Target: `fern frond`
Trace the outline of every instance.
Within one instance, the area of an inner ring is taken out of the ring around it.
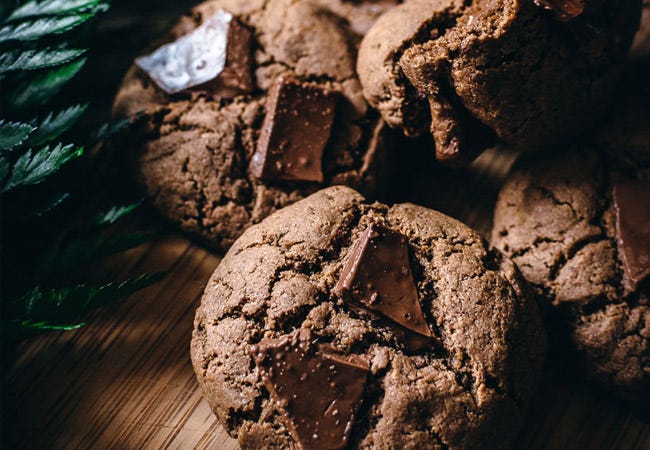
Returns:
[[[94,289],[93,295],[84,302],[87,310],[102,306],[112,301],[127,297],[137,291],[145,288],[160,281],[164,276],[166,272],[159,272],[151,274],[144,274],[120,283],[113,282]]]
[[[19,323],[28,325],[33,328],[37,323],[47,324],[46,330],[53,326],[60,327],[77,327],[79,318],[90,310],[116,300],[122,299],[137,291],[153,284],[160,280],[164,274],[159,272],[151,275],[146,274],[119,283],[115,282],[99,286],[95,286],[88,284],[45,290],[37,286],[18,300],[10,304],[7,312],[9,317],[20,317]]]
[[[107,210],[96,215],[90,222],[92,225],[101,227],[112,224],[129,214],[139,207],[142,203],[142,200],[137,202],[126,205],[122,205],[114,206]]]
[[[0,29],[0,43],[11,41],[28,41],[35,40],[50,35],[57,35],[71,30],[90,20],[95,15],[90,13],[56,17],[48,17],[20,23],[6,25]]]
[[[38,276],[50,276],[54,274],[67,273],[78,267],[83,267],[96,260],[137,246],[141,244],[152,240],[158,234],[143,232],[135,232],[128,234],[123,234],[104,237],[96,234],[85,238],[79,238],[68,241],[58,242],[44,252],[38,260],[34,262]]]
[[[51,150],[49,145],[34,153],[31,149],[17,159],[11,171],[11,174],[0,192],[6,192],[21,186],[37,184],[42,182],[50,175],[58,170],[65,164],[71,160],[77,158],[83,154],[83,147],[77,147],[73,145],[65,145],[59,144]]]
[[[9,104],[14,108],[19,110],[43,104],[53,97],[61,88],[67,82],[76,75],[86,62],[86,57],[37,75],[17,88],[14,93],[9,99]]]
[[[55,191],[49,195],[44,198],[36,199],[33,202],[30,213],[32,217],[41,217],[45,215],[53,210],[62,204],[70,197],[70,193],[68,192]]]
[[[41,1],[31,0],[18,8],[7,18],[7,22],[12,21],[21,20],[34,17],[52,15],[65,15],[75,13],[84,12],[98,8],[106,9],[108,7],[103,0],[47,0]]]
[[[70,331],[82,328],[86,325],[83,321],[75,324],[65,325],[56,325],[49,322],[43,321],[37,322],[30,320],[24,320],[19,323],[20,327],[30,330],[41,331]]]
[[[83,55],[88,50],[84,49],[56,49],[46,48],[38,50],[16,50],[4,53],[0,55],[0,75],[10,72],[17,71],[27,71],[36,70],[59,65],[69,62]]]
[[[12,122],[0,120],[0,152],[5,152],[10,150],[26,141],[29,137],[36,129],[36,128],[29,124],[17,122]]]
[[[10,171],[11,165],[9,161],[4,156],[0,155],[0,185],[2,185],[7,177]]]
[[[26,142],[26,145],[35,146],[39,146],[56,139],[63,133],[69,129],[80,117],[86,111],[87,105],[76,105],[55,113],[49,113],[43,120],[39,121],[35,119],[31,123],[37,128],[29,137]]]
[[[95,132],[92,135],[93,140],[98,141],[102,141],[115,135],[129,127],[132,123],[142,117],[142,113],[137,113],[131,116],[123,118],[116,122],[111,124],[107,123],[103,125]]]

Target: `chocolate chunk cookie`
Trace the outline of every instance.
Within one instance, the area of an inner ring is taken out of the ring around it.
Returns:
[[[591,148],[587,150],[531,156],[520,161],[503,187],[495,210],[492,244],[513,259],[544,301],[550,323],[557,329],[558,351],[570,348],[571,359],[577,355],[581,368],[586,374],[630,400],[640,402],[650,400],[650,228],[650,171],[631,167],[627,164],[615,164]]]
[[[583,132],[610,104],[623,61],[639,23],[641,0],[576,0],[560,2],[544,0],[473,0],[410,0],[383,15],[364,38],[359,53],[358,70],[367,100],[379,110],[389,125],[403,129],[407,135],[418,135],[428,128],[434,138],[437,158],[444,161],[459,162],[470,160],[499,139],[512,147],[530,150],[565,142]]]
[[[363,31],[376,16],[391,6],[393,2],[363,2],[304,0],[216,0],[201,4],[175,26],[164,45],[138,59],[126,76],[114,103],[114,116],[121,117],[144,113],[121,144],[135,162],[135,171],[149,198],[164,217],[218,249],[226,249],[250,225],[258,222],[274,211],[314,192],[324,185],[339,184],[350,185],[367,193],[376,191],[383,170],[385,153],[383,122],[366,104],[355,71],[356,50],[361,36],[355,31]]]
[[[546,344],[537,305],[528,297],[516,266],[497,251],[487,251],[480,236],[466,226],[438,212],[410,204],[390,206],[368,202],[354,190],[340,186],[328,188],[275,213],[246,231],[233,245],[209,281],[196,315],[190,355],[202,390],[221,423],[244,449],[271,448],[506,448],[518,430],[542,370]]]
[[[634,39],[630,53],[630,57],[634,60],[648,60],[650,57],[650,0],[643,0],[643,6],[640,27]]]

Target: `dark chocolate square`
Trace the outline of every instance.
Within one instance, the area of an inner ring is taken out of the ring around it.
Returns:
[[[255,153],[251,161],[250,170],[255,177],[265,180],[286,180],[323,182],[322,160],[324,150],[329,140],[335,115],[336,99],[334,93],[317,84],[300,81],[294,78],[279,77],[270,91],[267,100],[267,111]]]

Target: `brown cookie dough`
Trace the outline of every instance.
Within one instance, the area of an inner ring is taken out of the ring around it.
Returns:
[[[646,60],[650,59],[650,0],[643,0],[643,6],[640,27],[634,39],[630,53],[630,57],[634,60]]]
[[[558,354],[569,348],[572,359],[576,356],[584,373],[631,401],[644,402],[650,399],[650,240],[650,183],[648,173],[625,164],[614,164],[590,148],[586,150],[531,156],[518,162],[501,191],[495,210],[492,244],[514,260],[545,303],[550,324],[558,331]]]
[[[166,93],[141,68],[134,66],[129,70],[115,99],[114,116],[122,117],[145,112],[121,144],[134,162],[136,175],[152,202],[165,218],[218,249],[226,249],[250,225],[258,222],[274,211],[310,194],[324,185],[346,184],[368,193],[376,192],[385,164],[383,121],[366,105],[355,71],[356,49],[361,36],[355,33],[392,3],[304,0],[214,0],[199,5],[175,26],[166,41],[171,42],[187,34],[222,10],[232,14],[239,29],[229,41],[226,69],[215,81],[171,95]],[[264,170],[250,164],[257,152],[268,167],[277,166],[278,170]],[[318,111],[328,112],[327,121],[318,119]],[[308,155],[300,155],[301,149],[313,144]],[[286,149],[292,159],[280,156]]]
[[[429,130],[434,138],[438,160],[460,162],[470,160],[499,139],[512,147],[530,150],[565,142],[583,132],[609,106],[623,61],[639,23],[641,0],[586,0],[582,2],[551,2],[565,5],[584,6],[566,14],[560,10],[548,10],[532,0],[410,0],[383,15],[364,38],[359,52],[358,71],[365,95],[371,105],[378,108],[389,125],[403,129],[407,135],[416,135]]]
[[[529,299],[515,265],[498,252],[488,252],[481,237],[463,224],[440,213],[410,204],[390,206],[368,202],[351,188],[330,187],[276,213],[246,231],[230,249],[208,283],[196,316],[191,348],[192,361],[202,390],[220,422],[244,449],[265,448],[298,448],[297,439],[306,448],[473,448],[506,448],[516,435],[542,371],[546,343],[537,305]],[[309,404],[325,414],[322,421],[298,411],[311,411]],[[327,412],[341,414],[341,421],[326,427],[332,421]],[[319,388],[329,376],[333,390]],[[342,385],[350,387],[346,394],[340,390]]]
[[[386,12],[402,2],[402,0],[316,0],[320,4],[348,22],[351,30],[360,36],[365,35],[379,17]]]

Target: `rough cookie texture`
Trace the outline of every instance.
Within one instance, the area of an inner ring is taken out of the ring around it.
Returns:
[[[135,171],[148,196],[163,216],[218,249],[225,249],[250,225],[258,222],[272,212],[318,190],[324,184],[346,184],[370,193],[378,186],[377,176],[383,171],[384,150],[381,119],[366,105],[355,71],[356,50],[360,37],[355,31],[363,31],[377,14],[392,6],[392,2],[362,2],[306,0],[214,0],[199,5],[173,28],[167,41],[171,41],[187,33],[221,9],[226,10],[254,32],[254,92],[250,95],[237,95],[230,99],[211,95],[208,90],[192,89],[173,96],[167,95],[135,65],[128,72],[114,102],[114,116],[122,117],[145,112],[121,145],[135,161]],[[335,120],[323,157],[324,183],[280,180],[260,180],[251,174],[249,163],[255,151],[266,110],[268,91],[279,76],[290,76],[315,83],[338,94]]]
[[[354,190],[339,186],[323,190],[276,213],[246,231],[231,248],[208,283],[196,316],[191,348],[192,361],[203,392],[221,423],[243,448],[297,448],[281,416],[281,407],[270,398],[249,350],[264,338],[273,339],[297,329],[310,329],[318,342],[371,362],[363,404],[350,436],[350,448],[506,448],[517,432],[542,371],[546,343],[537,305],[529,298],[515,265],[498,252],[487,252],[481,237],[464,225],[440,213],[410,204],[394,205],[370,204]],[[423,313],[434,336],[431,345],[411,351],[389,323],[351,307],[333,293],[351,248],[371,223],[380,224],[406,236],[411,253],[411,265]]]
[[[388,124],[401,128],[409,135],[421,134],[428,127],[435,140],[437,159],[453,162],[470,160],[499,139],[512,147],[530,150],[568,141],[590,126],[595,118],[607,109],[616,86],[622,63],[639,23],[641,0],[584,0],[584,13],[569,21],[559,21],[554,13],[536,5],[533,0],[410,0],[383,15],[364,38],[359,53],[358,70],[367,100],[380,111]]]
[[[616,176],[637,177],[643,174],[624,164],[615,168],[611,162],[606,165],[600,154],[590,149],[568,153],[531,156],[519,162],[502,188],[495,210],[492,244],[514,260],[526,278],[531,282],[546,305],[549,321],[559,330],[568,332],[569,338],[560,333],[559,342],[563,349],[569,340],[586,374],[630,400],[641,402],[650,399],[650,305],[643,286],[631,287],[625,281],[620,249],[616,234],[615,210],[612,200],[612,184]],[[638,202],[647,202],[647,198],[639,198]]]

